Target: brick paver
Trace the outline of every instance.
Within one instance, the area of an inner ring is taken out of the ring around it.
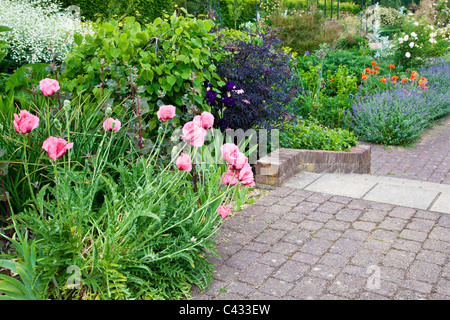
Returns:
[[[427,210],[422,210],[382,203],[284,187],[279,187],[243,210],[227,218],[219,233],[217,250],[222,259],[215,257],[210,259],[216,266],[212,285],[203,293],[196,287],[192,290],[193,299],[200,300],[226,299],[253,300],[273,299],[284,300],[333,300],[337,299],[368,300],[439,299],[450,300],[450,215]],[[422,139],[412,147],[402,148],[372,145],[372,174],[446,184],[450,184],[450,116],[425,133]]]
[[[430,211],[391,206],[381,206],[376,202],[360,200],[356,203],[344,197],[333,197],[319,193],[304,193],[299,190],[282,187],[274,190],[245,209],[228,217],[219,233],[217,249],[222,258],[212,260],[216,263],[213,284],[203,293],[196,287],[192,291],[194,300],[234,299],[253,300],[270,299],[274,300],[341,299],[361,300],[406,299],[450,299],[450,233],[449,216]],[[291,207],[281,204],[295,202]]]
[[[424,133],[421,140],[409,147],[389,147],[368,143],[371,147],[371,174],[432,182],[437,183],[450,184],[450,117],[448,117]]]

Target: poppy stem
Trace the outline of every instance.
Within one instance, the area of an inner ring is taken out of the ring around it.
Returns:
[[[60,228],[59,233],[60,231],[60,238],[62,235],[63,225],[62,220],[61,209],[59,203],[59,185],[57,169],[57,165],[56,161],[58,160],[55,160],[53,166],[54,166],[55,176],[56,195],[56,205],[57,207],[60,224]]]
[[[27,148],[28,138],[24,133],[23,137],[24,143],[24,157],[23,161],[24,167],[25,176],[27,180],[31,196],[35,205],[36,206],[37,206],[37,202],[35,197],[34,192],[31,185],[31,182],[28,170],[27,152]]]

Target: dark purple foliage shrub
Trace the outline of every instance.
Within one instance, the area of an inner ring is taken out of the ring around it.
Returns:
[[[246,130],[255,126],[268,128],[283,119],[284,110],[291,101],[292,97],[290,84],[293,83],[294,74],[289,66],[290,56],[284,53],[281,47],[281,41],[274,35],[262,36],[260,43],[241,41],[226,45],[228,49],[234,53],[221,60],[217,69],[219,76],[226,81],[225,86],[208,90],[205,98],[208,104],[213,107],[218,121],[217,126],[235,129],[240,128]]]

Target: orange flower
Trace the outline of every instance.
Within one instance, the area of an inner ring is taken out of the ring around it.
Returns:
[[[375,61],[371,61],[371,65],[374,66],[377,64]]]
[[[377,70],[372,72],[375,74],[379,74],[379,71]]]
[[[371,73],[373,71],[371,69],[367,68],[365,68],[365,72],[367,73]]]
[[[395,83],[397,82],[398,78],[398,76],[393,76],[392,78],[392,82]]]
[[[410,79],[410,80],[414,81],[412,80],[417,80],[418,74],[416,71],[412,71],[412,73]]]
[[[373,68],[375,69],[373,70],[379,70],[381,68],[377,66]]]
[[[421,79],[420,77],[419,84],[424,83],[422,84],[426,84],[428,80],[426,78],[422,77]]]
[[[425,90],[429,88],[424,84],[426,83],[419,83],[419,85],[421,88],[421,89]]]
[[[389,64],[389,68],[391,69],[395,69],[395,65],[391,64]]]
[[[368,78],[369,76],[367,74],[363,73],[362,76],[362,80],[364,80]]]
[[[380,80],[381,82],[386,83],[386,81],[387,83],[386,78],[381,78]]]
[[[404,83],[408,81],[408,79],[406,78],[403,79],[399,82]]]

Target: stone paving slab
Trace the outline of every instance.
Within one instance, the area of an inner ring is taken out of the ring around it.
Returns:
[[[219,233],[217,249],[221,258],[210,258],[216,264],[213,283],[204,293],[195,287],[192,291],[193,300],[308,300],[329,300],[333,299],[358,300],[450,299],[450,215],[428,210],[407,207],[289,187],[281,187],[271,191],[253,204],[228,217]]]
[[[422,181],[379,176],[359,174],[330,174],[302,173],[295,176],[290,182],[284,185],[291,187],[308,191],[327,193],[333,195],[374,201],[389,204],[402,206],[425,210],[429,209],[433,211],[450,214],[450,185]],[[300,183],[303,179],[305,183]]]

